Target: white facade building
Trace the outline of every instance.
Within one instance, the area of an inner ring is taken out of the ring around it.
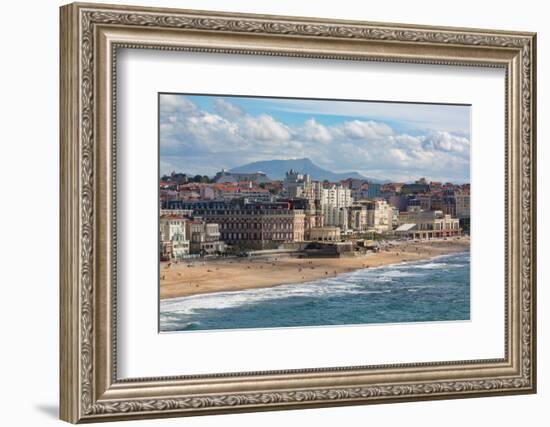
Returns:
[[[441,210],[433,211],[409,210],[408,212],[400,213],[399,218],[400,226],[397,228],[396,233],[416,238],[433,238],[455,236],[460,235],[462,230],[460,228],[459,219],[451,217],[449,214],[444,214]]]
[[[352,206],[348,208],[348,224],[349,228],[356,232],[365,232],[368,228],[368,215],[367,204],[359,202],[355,202]]]
[[[195,220],[193,221],[189,221],[187,225],[187,232],[191,242],[190,248],[192,253],[206,255],[217,254],[225,252],[226,246],[224,242],[220,240],[221,236],[219,224],[215,223],[207,223],[201,220]]]
[[[292,169],[290,171],[286,172],[285,179],[283,182],[283,186],[284,192],[289,198],[307,198],[306,192],[307,193],[311,186],[311,177],[307,174],[302,174]]]
[[[371,229],[378,233],[381,233],[391,231],[393,228],[393,221],[394,211],[392,206],[388,204],[385,200],[376,200],[371,202],[369,206],[367,222],[368,220],[369,229]]]
[[[348,207],[352,205],[353,199],[351,194],[351,190],[342,186],[337,186],[335,185],[330,188],[326,188],[322,190],[322,195],[321,202],[323,206],[342,207]]]
[[[337,226],[343,231],[347,230],[349,227],[348,208],[342,207],[328,206],[323,207],[324,217],[324,226]]]
[[[162,252],[165,258],[172,259],[180,259],[189,254],[190,250],[190,242],[188,238],[186,226],[188,220],[180,216],[171,215],[173,216],[162,216],[160,219],[160,236]]]
[[[344,231],[348,229],[348,208],[352,206],[353,202],[350,189],[335,185],[330,188],[322,189],[321,199],[321,203],[323,218],[323,226],[337,226]]]

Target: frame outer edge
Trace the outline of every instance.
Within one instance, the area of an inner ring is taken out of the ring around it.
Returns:
[[[97,284],[89,269],[95,262],[90,240],[97,225],[93,223],[94,189],[89,181],[95,171],[93,151],[94,134],[88,120],[93,119],[95,110],[89,115],[80,109],[95,95],[88,92],[89,84],[94,88],[86,62],[80,62],[87,54],[94,40],[80,39],[81,26],[85,29],[89,21],[80,21],[82,9],[87,6],[94,10],[104,6],[106,10],[153,11],[147,8],[93,4],[73,4],[61,7],[60,62],[60,95],[61,183],[60,212],[60,349],[61,419],[72,423],[173,416],[244,412],[371,403],[383,403],[377,399],[367,402],[365,397],[354,397],[355,389],[350,391],[351,396],[323,399],[313,391],[298,390],[291,397],[289,393],[274,393],[256,396],[248,393],[235,394],[231,396],[211,396],[193,397],[187,402],[171,399],[125,400],[101,402],[96,400],[94,374],[95,331],[89,323],[97,295],[92,294],[93,287]],[[528,278],[523,290],[526,306],[525,326],[532,329],[526,333],[523,356],[529,362],[522,378],[498,391],[491,382],[478,381],[480,388],[472,388],[472,395],[458,394],[460,390],[433,389],[434,384],[427,384],[423,394],[414,389],[415,384],[401,386],[406,393],[391,396],[390,401],[429,400],[503,394],[522,394],[536,391],[535,289],[536,283],[536,193],[536,151],[535,114],[536,36],[532,33],[517,37],[504,32],[495,33],[503,36],[493,36],[491,32],[475,34],[469,29],[462,43],[472,46],[478,43],[516,49],[531,49],[524,57],[528,62],[528,97],[524,99],[525,111],[531,116],[522,123],[531,136],[522,140],[528,153],[522,159],[526,163],[522,191],[525,205],[523,218],[527,226],[524,256],[528,258],[524,272]],[[263,19],[260,15],[225,15],[214,12],[197,12],[200,18],[196,21],[208,30],[220,30],[209,17],[243,16],[252,20]],[[442,43],[459,44],[451,36],[454,29],[450,28],[444,38],[419,37],[421,43],[435,45]],[[305,22],[315,30],[316,19],[295,18],[274,17],[286,20],[289,27],[296,27],[297,22]],[[347,33],[335,35],[326,28],[320,28],[320,37],[327,34],[331,38],[345,38]],[[298,26],[296,31],[299,37],[311,35]],[[398,39],[416,35],[410,31],[405,34],[398,34]],[[245,33],[256,31],[253,27],[238,28]],[[173,9],[163,10],[168,13],[193,12]],[[362,38],[355,28],[350,37]],[[435,27],[426,27],[430,31],[444,31]],[[262,399],[267,396],[275,400],[267,402]],[[86,77],[85,84],[81,79],[83,73]],[[274,27],[277,34],[283,31]],[[320,392],[333,392],[327,389]]]
[[[60,224],[60,243],[60,287],[59,291],[60,311],[59,340],[60,358],[60,396],[59,419],[75,424],[80,418],[80,409],[79,368],[80,362],[79,341],[79,250],[78,185],[79,153],[78,124],[79,120],[78,105],[79,90],[78,85],[78,29],[77,8],[73,5],[60,6],[60,37],[59,41],[60,53],[60,91],[59,95],[60,111],[59,131],[60,135]]]
[[[144,13],[177,14],[185,13],[197,17],[230,19],[235,18],[243,18],[272,21],[276,20],[307,24],[329,24],[346,26],[363,25],[392,28],[405,28],[411,30],[464,32],[483,34],[532,37],[536,32],[512,30],[455,26],[442,26],[431,24],[415,24],[392,21],[373,21],[360,19],[338,18],[340,19],[318,17],[313,15],[293,15],[229,11],[202,9],[193,9],[171,6],[150,6],[106,3],[100,2],[77,1],[71,4],[82,9],[92,9],[108,11],[119,11],[123,10],[129,13]]]
[[[531,264],[531,347],[531,382],[532,392],[536,394],[538,385],[537,368],[537,309],[537,201],[537,98],[537,32],[531,35],[531,73],[530,77],[531,81],[531,102],[530,106],[531,124],[531,193],[530,220],[532,232],[532,237],[530,250]]]

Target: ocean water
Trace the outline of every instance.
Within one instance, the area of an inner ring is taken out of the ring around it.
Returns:
[[[432,258],[426,260],[376,268],[363,269],[329,278],[325,278],[305,283],[283,285],[269,288],[217,293],[163,300],[160,305],[160,331],[211,330],[251,328],[272,328],[309,326],[466,320],[470,319],[470,252],[464,252]]]

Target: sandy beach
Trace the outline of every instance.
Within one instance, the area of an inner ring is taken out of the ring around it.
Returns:
[[[234,258],[161,264],[160,273],[160,298],[164,299],[209,293],[275,286],[285,284],[306,282],[325,277],[329,277],[363,268],[371,268],[411,261],[426,259],[436,256],[469,250],[470,243],[467,237],[443,240],[391,242],[379,252],[344,258],[303,258],[283,257],[268,259]]]

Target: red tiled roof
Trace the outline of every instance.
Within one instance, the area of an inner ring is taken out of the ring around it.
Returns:
[[[169,219],[182,220],[189,223],[190,219],[181,215],[171,214],[167,215],[165,214],[160,216],[161,219]]]

